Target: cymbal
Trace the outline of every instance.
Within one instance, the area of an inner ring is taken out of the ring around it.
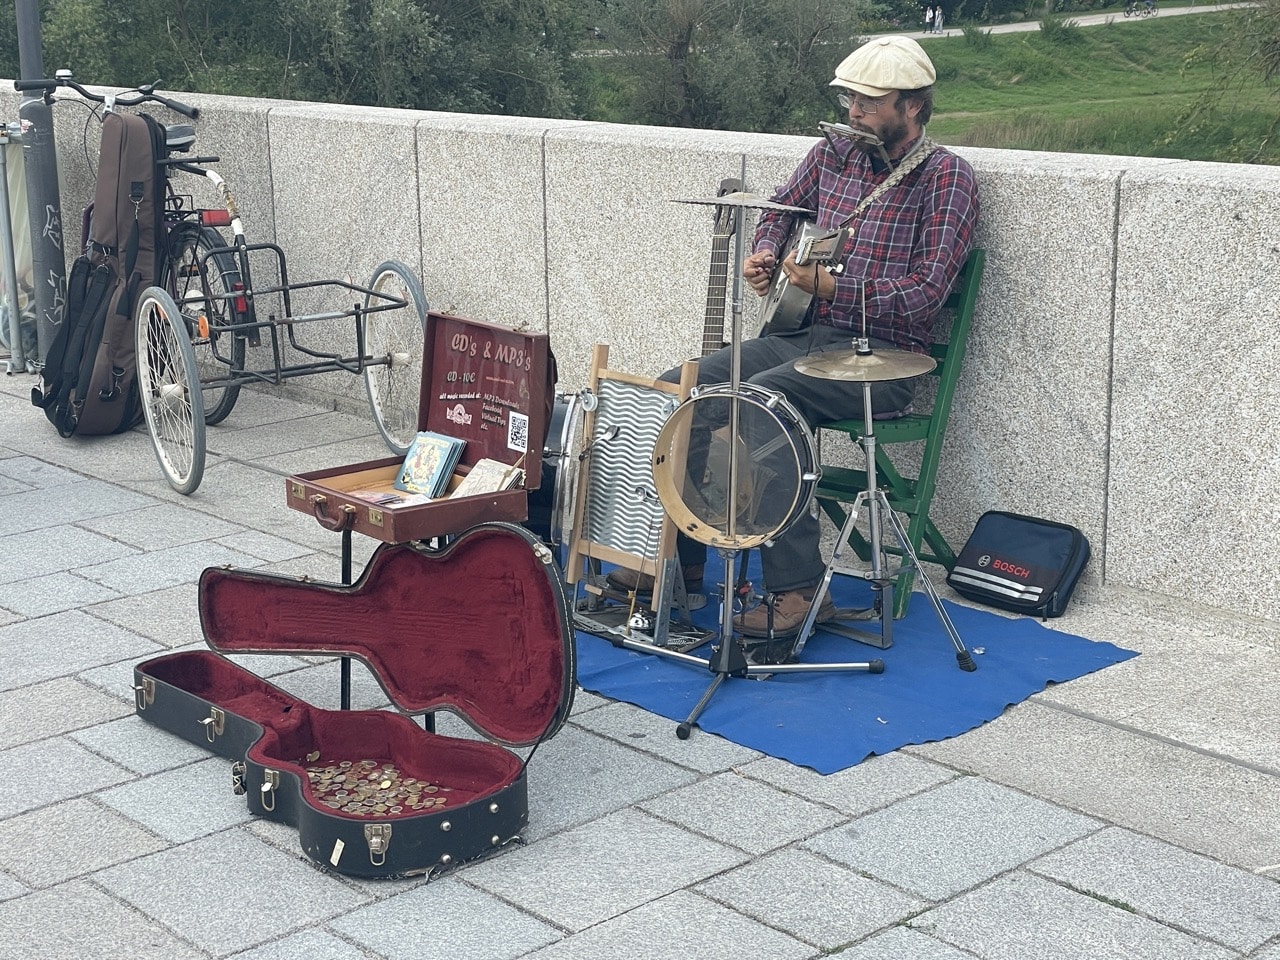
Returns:
[[[708,205],[741,207],[756,209],[804,213],[814,217],[816,212],[803,207],[786,205],[774,202],[754,194],[738,191],[707,199],[679,199],[672,202]]]
[[[930,356],[894,349],[875,349],[865,353],[855,350],[833,351],[807,356],[795,361],[794,368],[802,374],[822,379],[865,382],[881,382],[906,379],[927,373],[936,367],[936,361]]]

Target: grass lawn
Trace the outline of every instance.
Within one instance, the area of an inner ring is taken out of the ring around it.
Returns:
[[[1222,42],[1231,12],[1129,20],[1117,11],[1113,21],[1102,25],[951,39],[930,43],[927,49],[938,70],[937,103],[929,134],[945,143],[1017,149],[1154,156],[1188,159],[1280,163],[1280,138],[1271,137],[1280,108],[1276,90],[1253,78],[1233,86],[1220,103],[1189,124],[1183,116],[1200,95],[1223,86],[1219,63],[1204,54]]]

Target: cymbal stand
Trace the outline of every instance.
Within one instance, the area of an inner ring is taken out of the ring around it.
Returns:
[[[729,546],[717,548],[724,562],[724,576],[721,587],[720,639],[708,657],[702,657],[624,639],[621,646],[705,667],[715,676],[685,721],[678,725],[676,732],[678,739],[688,739],[697,721],[721,685],[730,677],[767,676],[777,674],[821,672],[883,672],[883,661],[877,659],[863,662],[802,664],[753,664],[748,661],[744,642],[733,634],[734,603],[738,578],[735,574],[740,549]],[[734,274],[732,298],[731,372],[730,393],[735,396],[740,390],[742,298],[743,226],[743,206],[735,208],[736,261],[739,267]],[[738,444],[733,440],[739,435],[738,404],[730,402],[726,505],[738,503],[736,458]],[[731,543],[737,536],[735,510],[730,506],[726,511],[727,538]],[[745,158],[741,177],[745,184]]]
[[[903,567],[909,563],[914,570],[940,622],[955,648],[958,667],[967,672],[976,670],[976,665],[922,566],[899,517],[893,510],[884,491],[878,485],[876,450],[870,380],[863,380],[865,432],[859,440],[865,451],[867,481],[865,490],[858,494],[839,533],[829,561],[800,631],[794,654],[798,656],[806,643],[840,557],[862,509],[866,506],[870,548],[870,569],[865,572],[842,570],[843,574],[861,577],[869,582],[876,594],[875,608],[880,624],[880,634],[832,623],[824,624],[824,630],[884,648],[892,645],[893,603],[894,579],[886,574],[882,536],[885,521],[892,530],[902,552]],[[857,341],[857,350],[871,353],[866,338]]]

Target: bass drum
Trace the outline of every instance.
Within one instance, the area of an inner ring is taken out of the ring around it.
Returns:
[[[572,530],[572,518],[576,501],[579,455],[582,444],[582,411],[581,396],[577,394],[558,394],[554,403],[542,455],[540,486],[528,492],[528,518],[524,525],[546,543],[557,548],[566,546],[566,533]]]
[[[735,392],[728,383],[696,388],[665,423],[655,445],[652,464],[656,491],[665,510],[682,534],[710,546],[741,550],[760,546],[785,532],[807,509],[820,476],[812,433],[793,406],[781,395],[750,384],[741,384]]]

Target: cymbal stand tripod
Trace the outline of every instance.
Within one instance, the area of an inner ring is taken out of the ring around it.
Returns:
[[[958,665],[964,671],[976,671],[976,665],[923,568],[899,517],[893,510],[884,491],[878,485],[876,450],[870,380],[863,379],[863,391],[865,432],[859,441],[865,452],[867,478],[866,489],[857,495],[836,540],[833,551],[800,632],[794,653],[798,656],[806,643],[840,557],[862,509],[866,507],[870,549],[870,569],[864,573],[853,571],[839,571],[848,575],[860,576],[871,584],[876,594],[875,608],[880,622],[880,635],[835,624],[824,624],[824,630],[885,648],[892,644],[893,602],[894,578],[886,574],[883,545],[883,525],[886,521],[894,534],[902,553],[903,566],[910,564],[930,601],[940,622],[955,648]],[[856,342],[858,352],[870,354],[872,350],[864,337]]]

